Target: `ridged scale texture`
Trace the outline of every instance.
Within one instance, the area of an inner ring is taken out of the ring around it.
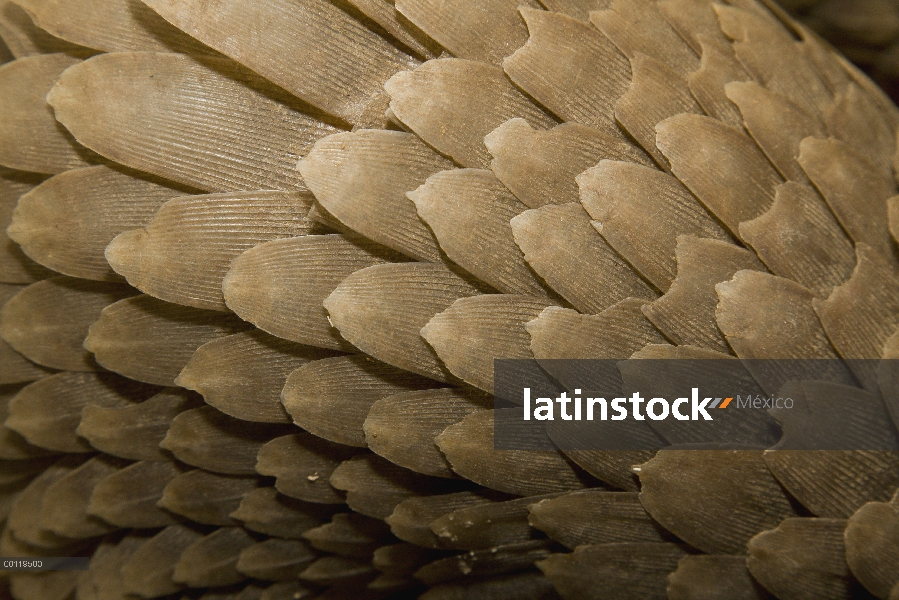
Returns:
[[[156,505],[169,481],[256,481],[256,473],[276,478],[240,497],[189,484],[163,502],[194,522],[152,534],[122,531],[102,540],[78,585],[81,596],[103,598],[123,588],[153,597],[192,587],[236,586],[217,596],[252,600],[304,592],[300,583],[278,588],[248,578],[283,578],[393,590],[422,580],[437,594],[526,598],[566,597],[662,597],[714,589],[720,598],[761,597],[753,579],[781,597],[846,597],[866,586],[884,597],[893,583],[843,535],[868,500],[884,506],[897,484],[890,455],[793,456],[757,450],[498,452],[493,446],[494,413],[468,385],[490,390],[495,356],[710,357],[879,356],[896,348],[895,247],[887,228],[897,110],[858,72],[774,8],[743,0],[724,6],[697,0],[600,0],[584,3],[550,0],[525,7],[457,1],[408,19],[422,2],[334,4],[303,0],[248,5],[226,0],[190,5],[172,0],[147,0],[165,18],[233,59],[128,52],[98,56],[68,70],[49,95],[57,117],[79,141],[108,158],[200,191],[287,195],[312,191],[287,228],[266,239],[244,205],[206,212],[199,221],[177,214],[157,253],[163,299],[234,311],[266,332],[253,331],[232,316],[139,296],[105,309],[85,342],[104,366],[153,384],[194,386],[234,417],[187,397],[146,386],[120,406],[87,406],[76,424],[80,396],[49,422],[10,403],[10,426],[59,451],[85,453],[96,447],[138,462],[103,479],[94,509],[105,529],[170,525],[172,518]],[[0,555],[76,551],[59,533],[90,534],[83,506],[93,465],[119,463],[103,456],[84,463],[66,458],[34,481],[13,503]],[[455,163],[491,178],[490,194],[454,188],[426,201],[427,176],[465,179]],[[24,599],[71,593],[76,581],[13,577],[13,594]],[[420,64],[369,27],[352,4],[413,50],[418,39],[433,57],[442,45],[454,56]],[[36,520],[51,488],[67,490],[73,501],[44,525]],[[39,458],[0,468],[1,477],[24,481],[47,466]],[[145,292],[156,283],[131,271],[121,242],[107,254]],[[603,160],[632,162],[632,175],[612,187]],[[611,209],[630,192],[648,205],[617,215]],[[839,380],[873,386],[884,375],[862,370]],[[578,526],[578,502],[599,514],[594,528]],[[401,141],[413,156],[391,153],[391,144],[352,145],[371,139]],[[102,36],[85,26],[83,44],[106,49]],[[202,469],[184,477],[167,452]],[[41,236],[56,253],[83,245]],[[530,526],[529,522],[577,550],[571,554]],[[707,586],[715,574],[732,582],[726,592]],[[611,493],[627,510],[600,510]],[[109,276],[100,262],[77,275]],[[138,37],[116,49],[145,51]],[[462,496],[492,500],[465,508]],[[711,555],[688,555],[680,540]],[[397,546],[402,570],[386,559]],[[315,560],[300,536],[325,555]],[[440,207],[458,201],[458,217]],[[412,131],[361,130],[385,125]],[[439,547],[473,550],[448,556]]]

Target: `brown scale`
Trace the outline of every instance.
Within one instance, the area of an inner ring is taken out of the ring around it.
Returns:
[[[2,555],[93,554],[87,574],[13,575],[10,586],[16,599],[119,598],[124,592],[153,597],[182,593],[211,600],[280,600],[289,596],[360,599],[401,591],[435,599],[641,597],[795,598],[895,595],[895,455],[875,452],[790,453],[804,434],[794,416],[775,412],[786,434],[779,450],[495,451],[489,399],[464,384],[490,391],[494,356],[554,358],[893,357],[897,354],[895,133],[899,111],[861,72],[770,3],[690,0],[545,0],[528,3],[402,0],[236,2],[23,0],[0,3],[0,35],[14,60],[0,68],[0,99],[15,116],[3,125],[2,188],[0,279],[22,297],[53,289],[46,302],[5,302],[2,323],[5,420],[0,468],[0,508],[9,515],[0,543]],[[890,384],[891,371],[855,369],[830,382],[804,382],[801,393],[840,389],[858,410],[843,419],[848,433],[891,439],[897,400],[846,386]],[[91,302],[105,285],[123,295]],[[848,25],[816,6],[805,12]]]

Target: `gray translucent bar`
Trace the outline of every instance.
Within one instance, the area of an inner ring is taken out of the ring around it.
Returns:
[[[87,570],[89,565],[89,557],[5,557],[0,559],[0,570],[7,571],[44,571],[67,570]]]
[[[637,358],[624,360],[598,359],[585,360],[503,359],[494,360],[494,448],[499,450],[630,451],[653,451],[665,448],[677,449],[752,448],[778,450],[834,450],[899,451],[899,360],[779,359],[671,359]]]

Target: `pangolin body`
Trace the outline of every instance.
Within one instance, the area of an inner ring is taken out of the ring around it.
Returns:
[[[0,556],[90,556],[88,571],[13,572],[5,578],[17,600],[376,598],[619,599],[899,599],[899,454],[888,451],[493,449],[493,358],[652,358],[899,359],[899,192],[896,175],[899,108],[855,66],[772,2],[689,0],[264,0],[17,0],[0,2],[0,35],[14,58],[0,67],[0,244],[0,509],[4,518]],[[890,384],[888,372],[859,369],[836,382],[793,382],[796,398],[835,385],[849,401],[879,407],[881,433],[889,439],[899,408],[865,391]],[[829,1],[807,14],[834,15]]]

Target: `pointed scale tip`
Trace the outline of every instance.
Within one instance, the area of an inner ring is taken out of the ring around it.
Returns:
[[[125,277],[132,286],[140,288],[141,280],[141,271],[140,267],[141,259],[141,246],[147,234],[146,230],[141,228],[124,232],[115,237],[105,249],[104,256],[109,264],[115,272]]]

